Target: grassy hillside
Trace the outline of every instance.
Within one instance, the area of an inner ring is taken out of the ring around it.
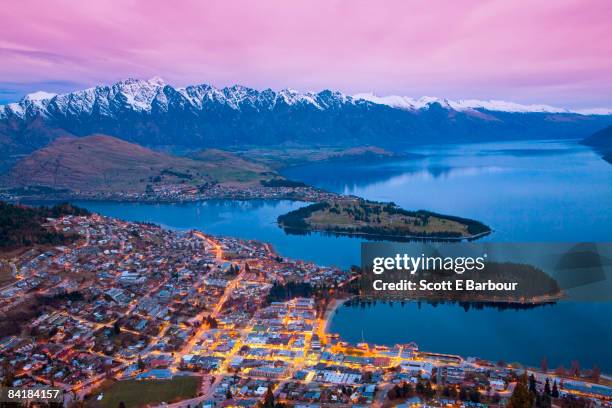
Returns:
[[[277,174],[264,164],[251,161],[226,151],[215,149],[206,149],[191,155],[188,157],[207,166],[208,173],[211,177],[229,182],[247,183],[252,182],[257,182],[264,179],[261,177],[273,177]]]
[[[363,163],[407,159],[417,159],[423,157],[417,154],[398,153],[374,146],[362,146],[345,148],[341,147],[319,147],[315,148],[302,146],[282,148],[278,147],[264,148],[255,148],[237,152],[241,156],[264,164],[269,167],[277,169],[279,168],[299,165],[308,163],[333,161],[336,162],[350,162],[359,161]]]
[[[38,186],[76,191],[95,192],[99,191],[112,192],[145,192],[148,186],[181,185],[197,187],[209,183],[259,185],[260,180],[270,178],[271,172],[264,165],[250,164],[245,160],[233,155],[219,151],[205,151],[195,155],[191,158],[179,157],[157,152],[113,137],[102,135],[95,135],[81,138],[60,138],[48,146],[34,152],[17,163],[9,174],[9,182],[13,187]]]
[[[477,221],[456,217],[443,215],[421,210],[417,211],[410,211],[404,210],[391,203],[381,203],[363,200],[346,199],[333,202],[326,202],[309,205],[279,217],[277,222],[288,232],[298,233],[311,230],[350,235],[368,235],[384,237],[409,238],[413,237],[451,239],[468,238],[491,232],[489,227]]]

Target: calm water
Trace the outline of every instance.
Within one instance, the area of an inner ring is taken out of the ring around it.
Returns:
[[[277,216],[306,205],[302,202],[282,201],[265,201],[261,200],[243,201],[222,200],[192,203],[169,204],[126,203],[77,201],[76,204],[102,214],[132,221],[148,221],[173,229],[198,229],[214,235],[239,237],[246,239],[256,239],[272,243],[275,249],[282,255],[296,259],[310,260],[322,265],[336,265],[344,267],[359,263],[359,240],[347,237],[333,237],[315,233],[305,236],[289,235],[276,225]]]
[[[362,308],[358,306],[341,306],[330,326],[330,331],[339,334],[348,341],[355,343],[361,342],[362,337],[369,342],[391,345],[415,341],[423,350],[484,358],[494,361],[519,362],[538,367],[542,358],[546,357],[552,369],[563,363],[567,369],[572,360],[578,360],[583,368],[591,368],[595,363],[605,372],[612,373],[612,356],[610,349],[612,326],[610,315],[611,308],[609,303],[585,303],[565,302],[528,310],[499,310],[491,308],[466,310],[455,304],[433,305],[426,303],[406,302],[402,307],[400,303],[384,304],[379,302],[374,306]]]
[[[292,168],[284,172],[286,176],[330,190],[382,201],[392,201],[408,209],[426,209],[444,213],[474,218],[490,225],[496,231],[487,239],[498,241],[611,241],[612,235],[612,165],[602,160],[588,148],[571,142],[516,142],[427,148],[413,151],[427,155],[424,159],[399,162],[367,165],[322,164]]]
[[[296,167],[283,171],[287,177],[337,192],[352,194],[375,200],[393,201],[408,209],[425,209],[478,219],[490,225],[495,232],[485,239],[496,241],[612,241],[612,166],[601,159],[589,149],[571,142],[545,142],[532,142],[449,146],[414,150],[424,155],[423,159],[389,163],[361,164],[331,163]],[[350,341],[360,341],[363,331],[365,340],[389,345],[415,341],[425,350],[473,355],[495,360],[516,361],[536,365],[544,355],[552,366],[578,359],[585,368],[596,362],[605,372],[612,373],[612,357],[610,351],[612,303],[592,304],[571,302],[529,310],[514,311],[490,309],[465,311],[457,305],[440,305],[436,308],[426,304],[407,303],[404,307],[379,304],[368,309],[341,307],[332,322],[331,329]],[[305,204],[286,201],[214,202],[174,204],[142,204],[99,202],[84,202],[79,204],[104,214],[130,220],[148,221],[179,229],[197,228],[213,234],[263,240],[272,243],[281,255],[345,267],[359,263],[359,246],[361,239],[313,234],[302,236],[286,235],[275,223],[276,217]]]

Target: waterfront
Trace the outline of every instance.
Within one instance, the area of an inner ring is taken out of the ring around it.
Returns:
[[[407,209],[423,209],[476,219],[489,225],[494,231],[484,240],[512,242],[585,241],[606,242],[612,239],[612,213],[608,208],[612,198],[612,166],[588,148],[572,142],[554,142],[545,141],[447,146],[414,150],[428,156],[424,159],[385,163],[323,163],[285,169],[284,174],[288,177],[339,193],[354,194],[371,200],[392,201]],[[198,228],[217,235],[226,235],[269,242],[284,256],[316,262],[320,264],[347,267],[360,262],[359,254],[361,238],[339,237],[313,233],[301,236],[288,235],[276,225],[276,217],[307,204],[302,202],[263,200],[236,201],[231,199],[177,204],[125,203],[100,201],[76,203],[100,213],[134,221],[147,221],[178,229]]]
[[[508,309],[502,310],[490,307],[479,309],[473,307],[466,311],[461,305],[448,303],[433,305],[426,302],[378,303],[369,306],[345,305],[338,307],[328,328],[331,333],[340,333],[343,338],[355,344],[364,340],[369,343],[382,344],[390,346],[415,341],[421,349],[434,352],[457,354],[465,357],[472,356],[497,361],[501,360],[507,363],[518,362],[539,368],[542,357],[546,357],[551,368],[563,365],[568,368],[572,360],[578,360],[583,368],[587,369],[596,364],[605,372],[612,373],[612,356],[609,351],[609,340],[612,336],[612,323],[609,318],[611,310],[610,303],[561,302],[554,305],[544,305],[529,309],[514,310]]]
[[[276,217],[308,204],[303,202],[262,200],[235,201],[229,200],[213,200],[204,202],[194,202],[171,204],[134,203],[95,201],[75,201],[76,204],[102,214],[127,220],[152,222],[168,228],[181,230],[198,229],[214,235],[238,237],[244,239],[256,239],[270,243],[279,254],[287,257],[315,262],[322,265],[334,265],[346,268],[359,263],[360,239],[348,237],[338,237],[315,233],[304,235],[288,235],[276,223]]]
[[[475,218],[490,225],[495,231],[485,239],[493,241],[611,241],[612,215],[608,208],[612,198],[612,167],[589,149],[570,142],[523,142],[485,145],[468,145],[418,150],[429,154],[427,159],[390,163],[361,164],[353,163],[325,163],[287,169],[284,175],[334,191],[362,196],[369,199],[393,201],[408,209],[423,208],[450,214]],[[596,361],[605,373],[612,371],[612,363],[606,346],[612,335],[608,316],[612,315],[612,304],[567,303],[543,308],[515,311],[465,311],[456,304],[435,308],[427,306],[414,313],[418,318],[405,319],[410,309],[380,305],[370,309],[341,308],[331,323],[331,329],[350,341],[360,341],[362,328],[367,341],[391,344],[416,340],[422,348],[538,365],[540,358],[546,354],[552,365],[558,361],[567,367],[572,359],[579,359],[585,368]],[[251,201],[215,201],[179,204],[158,204],[91,202],[76,203],[100,213],[130,220],[155,222],[173,229],[197,228],[211,234],[269,241],[281,255],[328,265],[348,266],[359,263],[359,245],[362,239],[330,236],[315,233],[303,236],[287,235],[275,223],[277,216],[304,205],[300,202],[255,200]],[[439,321],[438,330],[425,329],[427,321]],[[519,325],[525,334],[517,341],[516,331],[510,323]],[[461,333],[471,337],[458,340]],[[533,327],[544,328],[534,332]]]

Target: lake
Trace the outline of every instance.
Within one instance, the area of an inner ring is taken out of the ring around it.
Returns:
[[[282,171],[286,177],[329,190],[381,201],[392,201],[408,209],[422,209],[473,218],[487,223],[495,231],[485,240],[512,242],[559,241],[612,241],[612,167],[589,149],[574,142],[537,141],[532,142],[490,143],[419,148],[412,151],[423,155],[422,159],[372,163],[321,163],[290,168]],[[517,311],[489,309],[465,311],[457,305],[422,306],[419,310],[416,303],[407,303],[403,308],[380,303],[370,308],[341,307],[331,322],[331,329],[350,341],[361,341],[362,329],[366,340],[390,345],[416,341],[422,349],[538,365],[541,357],[546,355],[552,367],[578,359],[585,368],[596,362],[604,372],[612,373],[612,359],[610,351],[612,303],[589,303],[563,302],[553,306]],[[303,236],[288,235],[274,223],[277,216],[306,204],[297,202],[253,200],[244,202],[231,201],[173,204],[82,202],[78,204],[103,214],[130,220],[147,221],[178,229],[196,228],[212,234],[270,241],[282,256],[344,267],[359,263],[361,238],[335,237],[315,233]]]
[[[329,327],[330,332],[340,334],[342,338],[355,344],[363,340],[377,344],[394,345],[415,341],[422,350],[483,358],[493,361],[518,362],[538,367],[542,358],[546,356],[550,368],[554,369],[562,364],[568,369],[572,360],[578,360],[583,368],[592,368],[595,363],[605,372],[612,373],[612,354],[609,349],[612,336],[611,303],[560,302],[554,305],[547,305],[525,310],[501,310],[490,308],[465,310],[457,304],[439,304],[435,306],[425,302],[385,303],[379,302],[372,306],[363,308],[357,305],[339,307]]]
[[[570,142],[541,141],[458,145],[415,149],[411,152],[425,154],[425,159],[373,164],[351,164],[325,163],[292,168],[284,171],[286,177],[298,180],[329,190],[379,201],[392,201],[407,209],[425,209],[437,212],[473,218],[486,223],[495,230],[488,240],[513,242],[560,241],[610,241],[612,237],[612,165],[604,161],[589,148]]]
[[[352,163],[324,163],[290,168],[283,171],[285,176],[325,189],[381,201],[392,201],[407,209],[425,209],[437,212],[473,218],[488,224],[495,231],[485,240],[512,242],[563,241],[595,241],[606,242],[612,240],[612,166],[586,147],[573,142],[540,141],[443,146],[434,148],[423,148],[412,151],[425,155],[424,159],[370,164]],[[171,204],[92,202],[76,203],[101,213],[129,220],[148,221],[179,229],[199,228],[211,234],[236,236],[247,239],[257,239],[269,242],[284,256],[313,261],[323,265],[346,267],[360,262],[360,243],[364,238],[337,237],[314,233],[302,236],[288,235],[275,224],[277,216],[307,204],[288,201],[223,201]]]

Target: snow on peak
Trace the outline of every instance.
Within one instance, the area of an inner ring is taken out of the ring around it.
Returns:
[[[142,80],[131,78],[118,82],[111,87],[111,96],[121,95],[125,101],[126,105],[136,111],[150,111],[151,109],[153,100],[163,91],[165,84],[160,78],[156,77],[149,80]]]
[[[610,108],[594,108],[590,109],[586,108],[588,109],[578,109],[573,112],[584,115],[612,115],[612,109]]]
[[[311,92],[303,93],[291,88],[287,88],[278,92],[277,96],[287,105],[295,105],[300,103],[309,104],[314,106],[318,109],[323,109],[317,100],[317,95]]]
[[[159,86],[165,86],[166,84],[164,80],[160,77],[159,76],[155,76],[146,81],[149,82],[151,84],[153,84]]]
[[[449,105],[447,101],[439,98],[426,96],[417,99],[405,96],[392,95],[384,96],[379,96],[373,93],[361,93],[353,95],[354,100],[365,100],[377,104],[386,105],[395,108],[410,110],[416,110],[428,108],[432,103],[438,103],[447,108]]]
[[[362,93],[354,95],[354,98],[369,101],[373,103],[385,105],[396,108],[411,110],[427,109],[432,103],[438,103],[443,107],[461,111],[480,109],[492,111],[519,113],[568,113],[572,112],[586,114],[598,114],[594,112],[604,112],[607,110],[592,110],[572,111],[565,109],[543,104],[533,104],[527,105],[499,100],[484,100],[468,99],[455,101],[441,98],[427,96],[416,99],[410,97],[393,95],[385,96],[381,96],[371,93]]]
[[[543,104],[531,104],[527,105],[510,102],[499,100],[492,100],[486,101],[471,99],[466,100],[462,100],[450,102],[451,107],[456,110],[479,109],[483,109],[491,111],[498,111],[518,113],[532,113],[536,112],[551,113],[569,113],[570,111],[566,109]]]
[[[151,112],[155,109],[168,110],[171,104],[202,110],[206,104],[222,104],[235,110],[247,109],[264,110],[272,110],[280,104],[286,106],[310,106],[320,110],[340,108],[344,105],[358,103],[371,103],[411,111],[427,110],[438,104],[445,109],[475,113],[479,110],[520,113],[536,112],[541,113],[574,113],[586,115],[612,115],[612,109],[593,109],[569,110],[541,104],[526,105],[498,100],[481,100],[471,99],[455,100],[426,96],[419,98],[394,95],[380,96],[373,93],[361,93],[349,96],[337,91],[325,90],[318,92],[301,92],[294,89],[285,89],[278,91],[268,89],[261,91],[240,85],[222,88],[204,84],[177,88],[173,88],[165,83],[160,77],[154,77],[147,80],[128,78],[110,85],[104,85],[60,95],[41,91],[29,94],[18,102],[0,106],[0,117],[14,115],[23,118],[38,115],[55,115],[68,113],[72,115],[99,113],[112,116],[115,112],[126,110],[142,112]]]
[[[49,100],[56,96],[58,94],[42,91],[36,91],[38,92],[31,93],[26,95],[23,99],[25,100],[36,101]]]

